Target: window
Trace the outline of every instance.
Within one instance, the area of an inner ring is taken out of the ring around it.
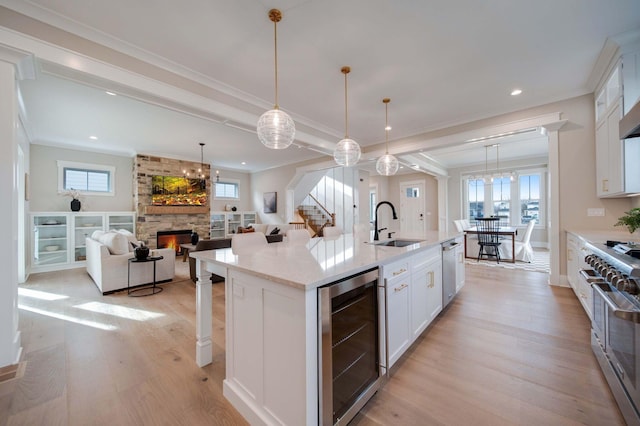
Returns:
[[[98,195],[115,195],[114,184],[115,168],[110,166],[62,161],[58,161],[58,191],[62,192],[70,190],[76,190],[83,194]]]
[[[481,179],[468,179],[468,205],[469,219],[472,220],[478,217],[484,217],[484,181]]]
[[[375,218],[375,211],[377,203],[377,187],[371,187],[369,191],[369,218],[370,222],[374,222]]]
[[[500,223],[506,225],[510,224],[510,210],[511,204],[510,202],[511,198],[510,194],[511,186],[511,182],[509,177],[493,178],[492,187],[492,210],[491,215],[496,216],[501,218]]]
[[[471,176],[463,178],[465,189],[464,199],[467,217],[471,220],[480,217],[497,216],[501,218],[500,223],[505,226],[523,226],[535,218],[537,227],[544,223],[545,178],[546,174],[546,169],[528,169],[516,171],[517,180],[512,181],[510,177],[495,178],[491,182]]]
[[[215,183],[215,198],[239,199],[239,183],[235,182],[226,181],[226,182],[221,181]]]
[[[541,174],[528,174],[519,176],[520,210],[520,224],[526,224],[535,218],[536,223],[540,223],[540,188]]]

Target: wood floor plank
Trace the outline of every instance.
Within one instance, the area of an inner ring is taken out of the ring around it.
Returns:
[[[188,264],[176,261],[177,275],[175,282],[162,284],[163,292],[149,297],[132,298],[125,291],[102,297],[83,269],[33,275],[22,287],[56,295],[50,300],[21,296],[20,303],[31,310],[20,309],[20,327],[28,368],[12,389],[0,395],[0,425],[243,425],[248,424],[224,397],[222,383],[225,373],[224,284],[215,284],[212,289],[213,313],[212,325],[213,363],[201,369],[195,365],[195,287],[188,277]],[[351,423],[362,426],[399,425],[623,425],[623,421],[589,345],[589,321],[571,289],[548,286],[543,273],[477,266],[467,267],[466,287],[398,362],[391,377]]]

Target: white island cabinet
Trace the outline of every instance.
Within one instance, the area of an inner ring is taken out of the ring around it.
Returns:
[[[211,338],[211,282],[208,278],[212,272],[225,277],[225,317],[226,345],[225,350],[226,372],[223,388],[224,395],[241,414],[252,424],[318,425],[320,417],[318,292],[319,288],[372,269],[389,270],[388,265],[395,265],[406,270],[398,275],[399,282],[411,277],[409,267],[417,255],[435,247],[440,251],[440,242],[454,238],[458,234],[443,232],[431,232],[422,236],[422,241],[407,247],[391,247],[371,245],[347,233],[335,239],[313,239],[304,246],[282,243],[270,244],[249,255],[234,255],[232,249],[192,252],[190,256],[196,258],[197,281],[196,302],[196,362],[200,367],[212,363],[214,347]],[[400,313],[409,301],[405,295],[396,308],[394,298],[389,299],[389,316]],[[384,344],[385,316],[380,314],[379,341]],[[401,320],[407,333],[411,330],[411,318],[406,316]],[[379,313],[384,312],[384,295],[379,299]],[[384,271],[378,284],[381,288]],[[383,295],[382,289],[377,294]]]

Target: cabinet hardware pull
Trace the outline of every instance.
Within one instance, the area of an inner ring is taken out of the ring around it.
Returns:
[[[407,284],[403,284],[398,287],[394,288],[394,292],[399,292],[408,287],[408,285]]]
[[[567,257],[569,261],[573,261],[574,260],[573,257],[573,251],[572,249],[568,249],[567,252]]]
[[[428,286],[429,288],[433,288],[434,286],[434,271],[430,271],[428,272],[429,278],[429,282]]]
[[[393,274],[393,276],[399,275],[407,271],[403,268],[398,271],[395,271],[391,274]]]

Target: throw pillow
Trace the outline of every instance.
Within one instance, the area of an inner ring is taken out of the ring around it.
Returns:
[[[115,231],[125,236],[127,240],[130,244],[128,245],[129,249],[129,252],[133,252],[133,247],[132,249],[131,244],[137,244],[138,243],[133,233],[125,229],[119,229]]]
[[[270,233],[270,235],[275,235],[279,234],[280,230],[278,227],[274,228]]]
[[[105,232],[101,230],[97,230],[92,233],[91,237],[93,240],[100,241],[100,239],[105,233]]]
[[[120,255],[129,253],[129,244],[127,239],[124,235],[117,232],[108,232],[101,236],[99,241],[107,247],[109,251],[112,255]]]

